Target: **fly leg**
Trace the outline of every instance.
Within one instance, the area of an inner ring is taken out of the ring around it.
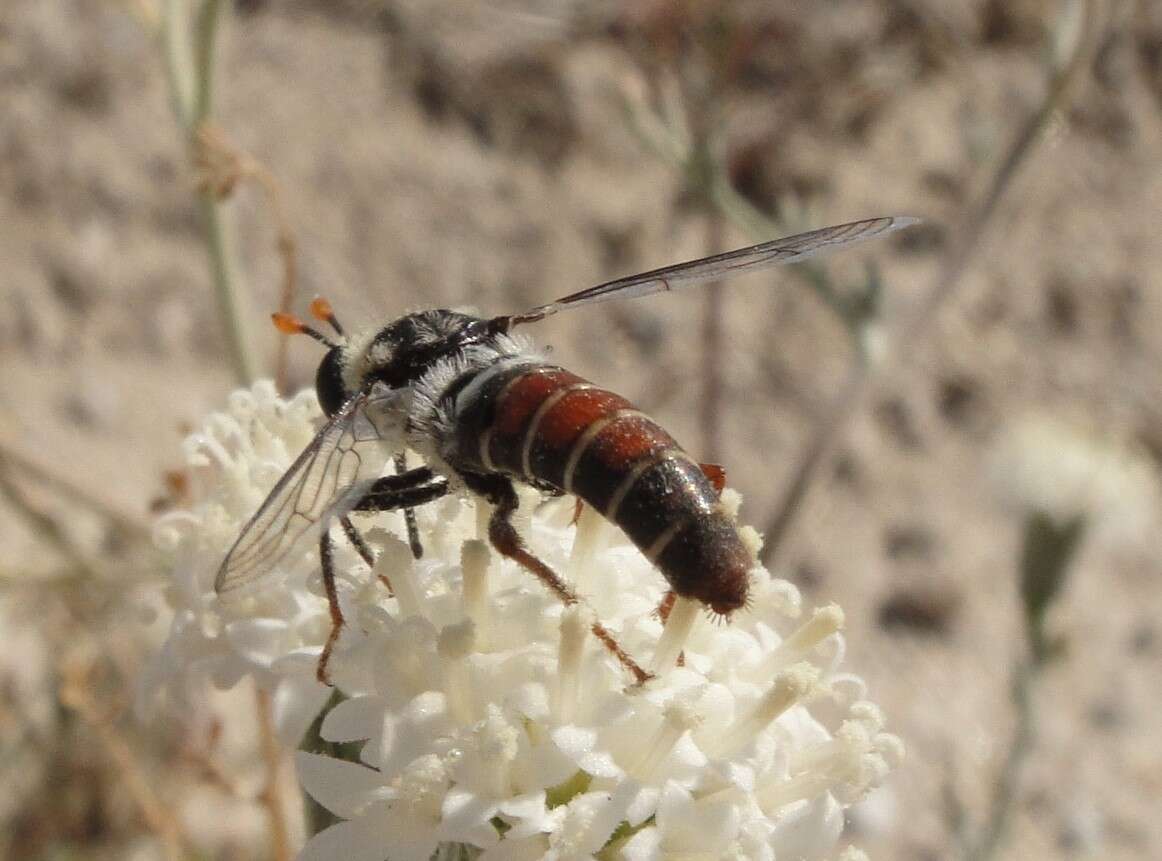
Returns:
[[[375,558],[375,554],[346,514],[340,518],[340,523],[345,535],[354,548],[366,564],[370,567],[374,566]]]
[[[338,639],[344,620],[338,597],[335,579],[333,556],[334,545],[329,532],[325,530],[320,540],[319,552],[324,589],[328,602],[331,620],[331,629],[319,659],[316,669],[316,678],[323,684],[330,685],[329,673],[327,668],[332,650]]]
[[[447,480],[435,475],[428,467],[420,467],[396,475],[384,477],[374,482],[371,488],[351,509],[357,512],[380,512],[411,508],[442,497],[448,492]],[[344,617],[339,603],[334,570],[334,544],[328,530],[321,537],[319,550],[324,589],[328,602],[332,626],[317,665],[316,676],[321,683],[330,684],[327,665],[344,623]],[[370,565],[375,562],[373,552],[346,515],[340,521],[345,533],[362,558]]]
[[[369,568],[374,568],[376,558],[374,552],[351,521],[349,516],[345,515],[340,518],[340,523],[346,537]],[[394,592],[387,576],[380,574],[379,579],[386,587],[390,593]]]
[[[414,507],[404,507],[404,514],[409,546],[415,559],[420,559],[423,554],[423,546],[419,536]],[[406,452],[401,451],[393,457],[394,466],[396,474],[407,474]]]
[[[489,522],[489,541],[501,555],[513,560],[536,577],[568,607],[582,600],[566,582],[547,565],[530,552],[511,521],[519,505],[519,499],[511,480],[499,474],[481,474],[462,472],[460,476],[470,490],[483,496],[495,506]],[[610,631],[598,621],[593,621],[590,630],[633,676],[639,685],[652,678],[618,643]]]

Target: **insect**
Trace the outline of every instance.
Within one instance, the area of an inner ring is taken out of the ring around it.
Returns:
[[[519,503],[514,481],[557,494],[573,494],[620,528],[665,577],[674,593],[700,602],[724,617],[746,605],[751,558],[730,518],[719,508],[714,471],[700,467],[660,425],[619,396],[541,358],[513,329],[570,309],[609,300],[639,297],[716,281],[724,277],[795,262],[906,227],[917,220],[906,217],[881,217],[828,227],[607,282],[517,314],[485,318],[443,309],[407,314],[378,329],[348,336],[326,301],[317,298],[310,307],[314,317],[334,329],[334,339],[289,315],[273,315],[281,332],[306,334],[328,347],[316,374],[316,390],[326,421],[246,525],[218,571],[215,589],[223,597],[261,587],[283,559],[308,536],[318,537],[320,562],[333,625],[318,665],[319,679],[327,681],[326,665],[343,623],[334,580],[332,524],[336,521],[369,566],[375,557],[348,516],[353,512],[404,511],[413,555],[423,554],[412,509],[453,492],[477,493],[493,505],[487,533],[494,550],[531,572],[567,604],[580,600],[568,584],[528,549],[511,521]],[[648,677],[598,621],[592,630],[640,681]],[[405,450],[418,452],[426,464],[406,469]],[[397,474],[380,475],[389,457]]]

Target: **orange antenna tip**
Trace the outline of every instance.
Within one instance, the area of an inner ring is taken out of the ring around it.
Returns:
[[[344,331],[335,316],[331,305],[328,300],[322,297],[316,297],[309,306],[311,314],[317,319],[330,325],[340,337],[344,337]]]
[[[296,318],[290,315],[279,312],[275,312],[271,316],[272,321],[277,329],[282,333],[288,335],[304,333],[305,328],[304,324]]]
[[[328,300],[322,297],[317,297],[309,304],[310,312],[315,319],[324,322],[328,322],[334,318],[334,313],[331,305]]]

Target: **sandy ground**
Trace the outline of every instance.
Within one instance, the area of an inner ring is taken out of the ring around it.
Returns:
[[[1024,416],[1038,415],[1145,452],[1153,497],[1162,449],[1162,240],[1162,15],[1148,2],[1103,5],[1101,46],[1001,204],[954,295],[856,416],[780,554],[780,569],[816,603],[839,601],[847,611],[851,662],[910,749],[906,765],[852,818],[851,835],[880,858],[925,859],[953,856],[946,796],[955,792],[973,817],[981,816],[1013,727],[1007,679],[1022,648],[1014,579],[1020,527],[988,478],[991,454]],[[146,524],[187,428],[222,402],[234,382],[206,268],[192,189],[195,177],[173,119],[146,3],[6,1],[0,8],[0,367],[0,439],[11,486],[0,499],[2,553],[0,708],[0,817],[12,857],[156,857],[157,852],[90,729],[54,706],[58,656],[77,648],[117,655],[122,671],[138,665],[138,617],[118,576],[146,564],[131,535],[77,501],[79,489],[132,524]],[[625,119],[619,94],[640,90],[665,60],[666,4],[591,8],[570,28],[566,1],[459,8],[454,2],[247,2],[226,33],[216,121],[276,178],[297,246],[301,297],[326,294],[347,324],[372,323],[416,307],[472,305],[491,312],[516,310],[610,277],[706,253],[707,216],[692,202],[680,173],[648,150]],[[915,236],[844,256],[829,269],[839,283],[854,283],[872,257],[881,269],[887,331],[929,290],[966,210],[1045,91],[1044,40],[1056,3],[866,2],[738,4],[748,35],[715,117],[736,183],[759,208],[808,206],[809,226],[901,211],[929,219]],[[1044,680],[1037,746],[1017,800],[1009,858],[1147,858],[1162,855],[1162,759],[1157,508],[1136,512],[1144,527],[1096,530],[1084,546],[1054,618],[1066,651]],[[740,278],[727,291],[719,458],[745,497],[744,520],[763,525],[852,359],[841,325],[793,276]],[[702,298],[688,295],[586,310],[545,322],[535,334],[561,362],[632,397],[701,457]],[[231,204],[253,341],[267,369],[277,341],[263,317],[277,305],[282,277],[270,204],[256,185],[244,185]],[[171,736],[122,721],[151,774],[169,775],[186,811],[212,792],[184,766]],[[291,382],[308,385],[319,353],[306,339],[292,344]],[[260,815],[239,811],[238,846],[262,831]],[[68,491],[14,465],[13,455],[69,482]],[[725,242],[741,246],[750,238],[728,225]],[[95,584],[75,577],[89,565],[103,572]]]

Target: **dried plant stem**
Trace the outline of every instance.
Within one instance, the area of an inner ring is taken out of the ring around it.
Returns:
[[[764,564],[770,567],[774,562],[776,550],[781,546],[796,518],[819,470],[836,448],[848,423],[862,405],[862,396],[869,378],[869,367],[866,362],[857,361],[852,366],[846,383],[816,420],[805,447],[800,453],[792,474],[784,489],[774,514],[764,528],[764,545],[761,555]]]
[[[4,496],[38,533],[46,537],[49,543],[56,547],[72,570],[73,576],[86,580],[96,578],[96,570],[89,560],[77,549],[72,540],[56,520],[34,504],[12,478],[4,462],[0,459],[0,495]]]
[[[953,292],[974,256],[999,204],[1033,151],[1051,117],[1065,108],[1072,94],[1080,69],[1084,68],[1098,39],[1098,30],[1093,0],[1082,0],[1082,30],[1066,61],[1054,69],[1044,98],[1038,108],[1019,128],[1012,143],[994,172],[982,196],[961,219],[962,226],[954,233],[961,239],[949,253],[933,286],[910,318],[899,326],[897,335],[890,344],[891,355],[874,364],[862,360],[857,362],[845,388],[816,422],[806,449],[797,462],[794,473],[766,525],[762,561],[768,566],[773,565],[785,537],[800,511],[821,467],[827,463],[842,439],[852,417],[860,412],[870,396],[873,379],[885,376],[895,361],[911,352],[910,346],[931,329],[931,323]]]
[[[289,861],[292,855],[287,817],[281,790],[281,777],[283,753],[275,731],[270,694],[263,690],[256,690],[256,710],[260,735],[261,751],[266,770],[265,781],[259,799],[267,813],[271,842],[271,857],[276,861]]]
[[[208,121],[213,107],[217,33],[222,11],[223,0],[200,0],[191,46],[189,5],[181,0],[167,0],[163,10],[162,41],[175,114],[185,133],[192,153],[197,151],[199,132]],[[248,384],[258,377],[258,369],[247,324],[241,287],[233,261],[232,250],[221,201],[211,188],[202,188],[199,193],[199,207],[210,269],[218,302],[220,316],[236,378],[241,384]]]
[[[116,768],[122,780],[121,784],[139,808],[148,828],[159,838],[165,858],[180,861],[189,855],[185,836],[178,821],[158,798],[138,764],[131,748],[114,727],[111,716],[97,705],[90,693],[92,686],[92,667],[88,663],[70,662],[61,667],[62,682],[60,692],[61,702],[76,711],[83,721],[95,731],[104,751]]]
[[[37,480],[41,486],[49,487],[73,503],[77,503],[105,518],[131,537],[144,540],[149,538],[149,529],[147,525],[132,515],[118,509],[114,504],[83,488],[69,477],[60,474],[24,455],[7,445],[0,443],[0,473],[9,466]]]
[[[961,228],[953,234],[959,238],[947,256],[936,282],[911,320],[907,332],[912,338],[926,330],[935,315],[951,293],[970,262],[1001,200],[1054,117],[1066,108],[1080,73],[1086,66],[1099,41],[1095,0],[1080,0],[1081,32],[1068,58],[1050,76],[1045,96],[1034,113],[1020,126],[1010,146],[996,168],[981,198],[962,220]]]

